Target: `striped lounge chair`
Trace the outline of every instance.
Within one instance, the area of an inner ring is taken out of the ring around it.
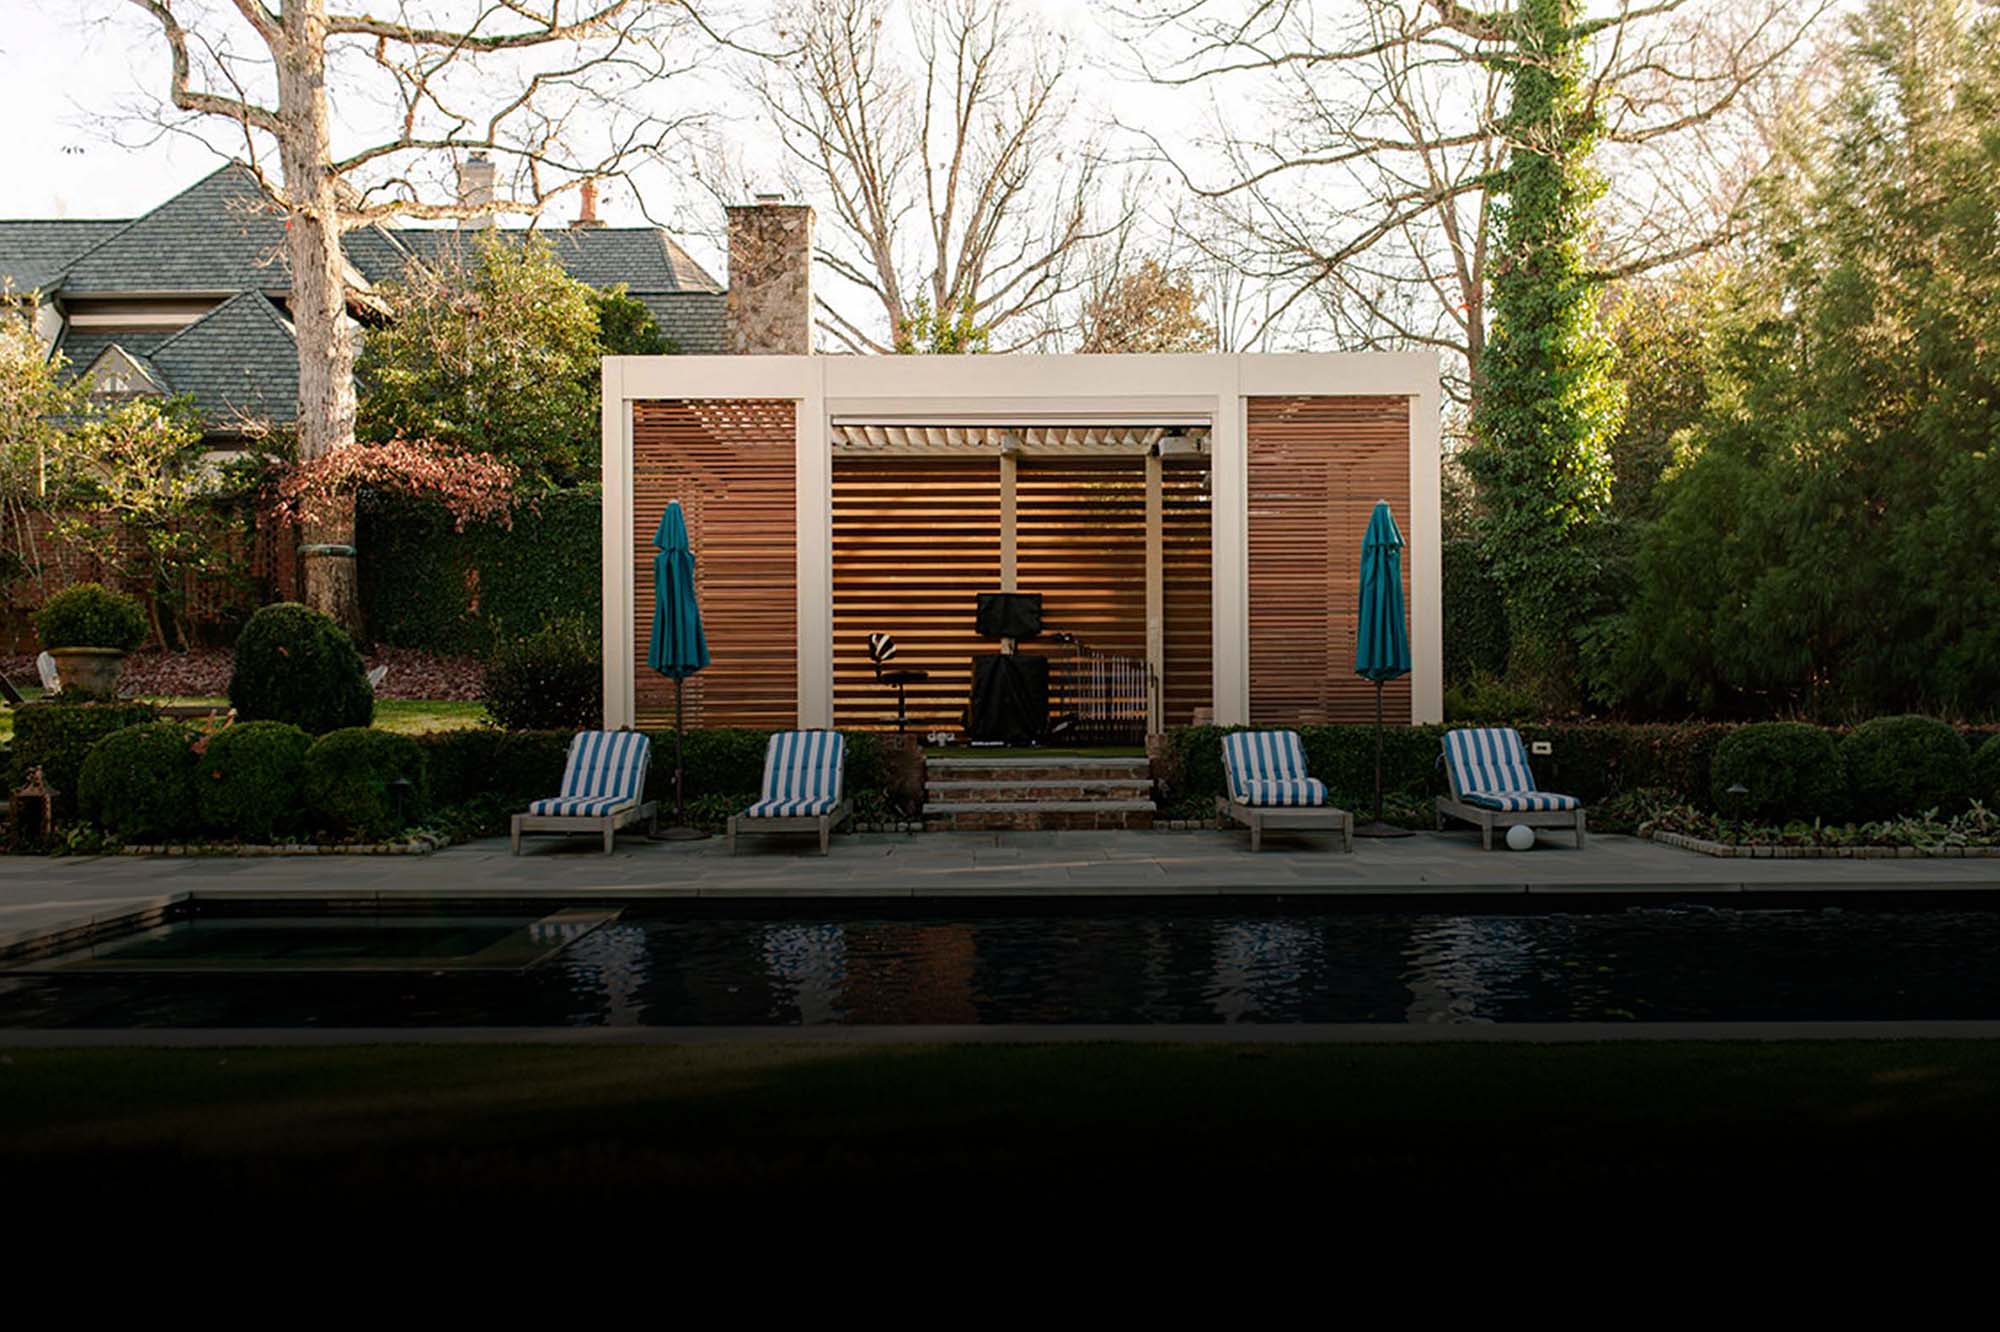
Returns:
[[[1443,828],[1448,817],[1476,824],[1481,829],[1483,849],[1492,850],[1494,827],[1521,824],[1533,828],[1571,829],[1579,849],[1585,844],[1585,817],[1582,802],[1575,797],[1538,790],[1522,740],[1513,728],[1479,728],[1448,731],[1443,739],[1443,757],[1451,795],[1437,799],[1438,825]]]
[[[1217,798],[1218,815],[1249,827],[1251,852],[1259,852],[1264,829],[1333,831],[1339,835],[1343,851],[1353,851],[1353,820],[1351,814],[1328,804],[1325,784],[1309,776],[1299,735],[1292,731],[1234,732],[1223,737],[1223,755],[1229,795]]]
[[[836,731],[813,730],[774,733],[768,742],[760,798],[740,814],[730,818],[727,828],[727,849],[734,855],[738,834],[818,832],[821,855],[828,854],[831,831],[849,819],[851,807],[843,797],[845,739]]]
[[[643,800],[650,759],[650,743],[646,735],[633,731],[588,731],[578,733],[571,741],[559,796],[533,801],[525,813],[512,816],[511,849],[518,856],[523,834],[529,832],[601,832],[605,853],[613,851],[617,830],[644,820],[651,829],[657,825],[657,804]]]

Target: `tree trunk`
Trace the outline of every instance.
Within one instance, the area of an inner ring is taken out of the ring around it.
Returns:
[[[325,84],[326,0],[288,0],[283,9],[284,46],[278,61],[280,137],[291,273],[290,311],[298,345],[299,379],[297,442],[300,461],[309,461],[353,445],[356,411],[353,374],[354,348],[346,313],[344,269],[336,178],[331,168],[330,113]],[[354,516],[351,498],[337,515],[304,531],[304,600],[358,636],[361,626],[354,556]]]

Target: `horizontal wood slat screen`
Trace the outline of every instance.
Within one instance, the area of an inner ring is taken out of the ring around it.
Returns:
[[[1254,397],[1248,400],[1249,681],[1251,722],[1262,725],[1373,721],[1374,687],[1353,672],[1361,538],[1375,500],[1387,499],[1406,540],[1412,531],[1409,512],[1409,429],[1406,397]],[[1405,724],[1410,716],[1410,685],[1406,676],[1385,690],[1385,717]],[[1406,608],[1410,567],[1406,550],[1403,568]]]
[[[1210,461],[1205,456],[1164,459],[1163,476],[1163,586],[1165,619],[1164,720],[1168,726],[1190,725],[1197,709],[1211,707],[1213,696],[1212,647],[1212,517]]]
[[[833,459],[832,533],[835,725],[845,728],[893,729],[896,713],[895,689],[877,684],[867,653],[868,634],[885,631],[897,639],[898,655],[887,669],[928,670],[930,679],[907,687],[910,729],[959,729],[970,697],[972,656],[998,649],[975,633],[976,594],[1000,588],[1000,506],[998,457],[960,460],[922,456],[840,456]]]
[[[1044,631],[1076,634],[1090,649],[1144,658],[1146,645],[1145,622],[1146,533],[1144,460],[1140,457],[1116,459],[1021,457],[1017,472],[1017,585],[1022,592],[1043,594]],[[1049,655],[1069,655],[1069,647],[1045,641],[1030,649]]]
[[[685,682],[689,726],[790,728],[797,723],[795,407],[789,400],[668,400],[634,402],[633,447],[635,698],[639,725],[672,725],[675,685],[646,666],[654,609],[654,537],[666,504],[677,498],[684,509],[697,568],[697,590],[713,664]]]

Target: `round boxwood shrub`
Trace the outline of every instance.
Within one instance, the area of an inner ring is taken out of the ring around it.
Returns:
[[[1726,816],[1778,822],[1836,818],[1844,815],[1848,796],[1839,754],[1833,738],[1818,727],[1798,722],[1769,722],[1739,727],[1719,743],[1711,765],[1711,797],[1714,809]],[[1740,783],[1749,793],[1732,798],[1727,789]]]
[[[107,734],[158,719],[157,709],[150,704],[95,701],[76,702],[63,695],[28,702],[13,712],[14,735],[9,758],[10,791],[24,786],[38,767],[54,790],[57,816],[72,817],[77,811],[79,776],[91,748]]]
[[[373,720],[374,698],[359,654],[349,636],[330,618],[301,604],[282,603],[260,608],[246,623],[237,641],[228,698],[242,720],[266,720],[290,723],[314,735],[347,727],[365,727]]]
[[[378,842],[422,819],[427,811],[428,791],[424,754],[409,736],[364,728],[331,731],[312,743],[304,762],[304,789],[309,813],[316,824],[337,836]],[[395,782],[409,781],[399,818]]]
[[[1971,793],[1972,763],[1969,746],[1953,727],[1942,721],[1917,715],[1876,718],[1854,729],[1840,745],[1856,817],[1863,819],[1884,819],[1921,814],[1934,809],[1950,815],[1964,805]]]
[[[136,598],[93,582],[73,585],[51,596],[35,614],[34,619],[41,642],[46,649],[91,647],[130,652],[138,648],[148,636],[148,622],[143,608]]]
[[[179,841],[197,828],[198,816],[194,788],[196,734],[180,723],[159,721],[133,726],[106,735],[92,746],[83,764],[79,781],[79,808],[82,815],[122,840],[129,842]]]
[[[210,739],[198,759],[195,781],[201,823],[212,832],[253,842],[266,842],[301,831],[305,812],[303,786],[306,756],[313,740],[304,730],[283,722],[253,721],[232,725]]]
[[[1973,776],[1974,794],[1989,810],[2000,811],[2000,732],[1988,738],[1976,752],[1973,762]]]
[[[489,714],[498,725],[510,730],[545,730],[574,731],[599,726],[602,716],[602,656],[600,635],[583,620],[567,619],[554,622],[535,633],[500,645],[490,657],[484,671],[482,697]]]

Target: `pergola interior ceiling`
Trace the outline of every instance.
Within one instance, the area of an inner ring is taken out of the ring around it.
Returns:
[[[1211,427],[1205,424],[1046,423],[1007,425],[897,423],[835,420],[829,429],[832,448],[836,454],[935,454],[1124,455],[1144,456],[1157,448],[1164,453],[1198,453],[1206,450]]]

